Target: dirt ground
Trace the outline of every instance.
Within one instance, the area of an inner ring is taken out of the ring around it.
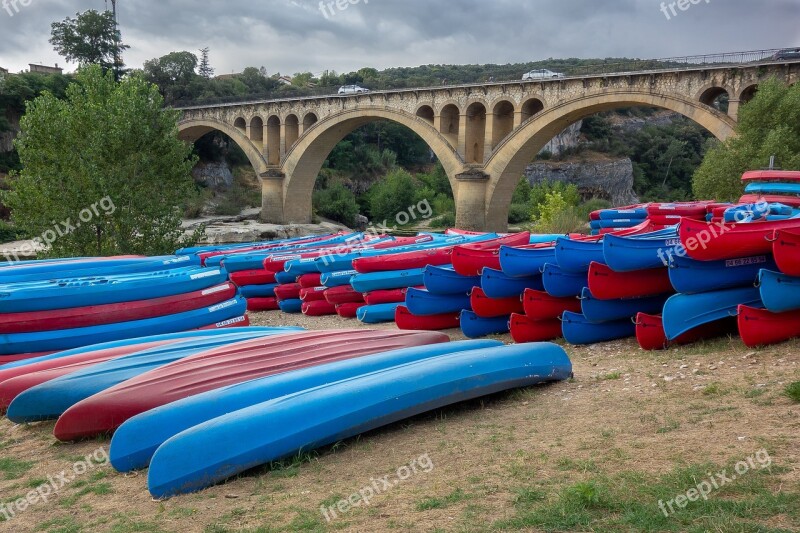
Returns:
[[[632,340],[568,349],[576,376],[571,381],[501,394],[416,417],[326,449],[293,464],[256,471],[199,493],[155,502],[146,490],[146,472],[122,476],[106,464],[93,465],[46,502],[39,502],[0,525],[0,531],[101,532],[354,531],[637,531],[641,530],[704,531],[719,523],[715,531],[800,531],[800,406],[782,393],[787,384],[800,380],[800,343],[793,342],[760,350],[747,349],[739,340],[728,338],[658,353],[644,353]],[[771,464],[766,491],[731,492],[731,506],[712,508],[748,517],[746,521],[727,522],[727,516],[701,512],[721,495],[690,504],[699,518],[664,518],[644,528],[635,513],[658,516],[657,500],[646,494],[631,508],[621,493],[618,505],[593,494],[597,487],[607,487],[608,499],[627,480],[637,480],[631,487],[643,491],[666,485],[665,494],[677,495],[692,487],[686,481],[666,482],[683,468],[723,468],[755,455],[760,449],[768,452]],[[16,426],[4,419],[0,424],[0,502],[12,502],[109,443],[108,439],[59,445],[52,436],[53,423]],[[275,312],[254,315],[256,325],[297,325],[320,329],[364,326],[337,318],[314,319]],[[369,502],[326,518],[322,511],[386,476],[395,481]],[[576,515],[602,516],[604,521],[565,526],[575,516],[557,516],[565,491],[576,486],[589,493]],[[774,502],[737,511],[736,500],[746,501],[758,493],[759,502]],[[415,461],[423,467],[399,482],[398,469]]]

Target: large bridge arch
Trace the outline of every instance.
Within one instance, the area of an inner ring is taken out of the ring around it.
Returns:
[[[348,110],[330,115],[313,124],[300,138],[286,154],[282,165],[283,181],[282,188],[283,206],[282,213],[264,213],[265,217],[271,219],[281,219],[289,223],[306,223],[310,221],[312,212],[312,198],[314,186],[323,164],[336,145],[350,133],[356,129],[369,123],[381,120],[391,121],[405,126],[422,138],[442,163],[456,197],[458,193],[458,183],[456,176],[464,172],[465,168],[464,162],[450,143],[436,129],[433,124],[424,118],[399,110],[392,110],[381,107],[360,107],[356,110]]]
[[[529,119],[498,145],[488,161],[484,170],[489,177],[486,190],[486,208],[485,219],[488,230],[501,231],[507,229],[508,211],[512,196],[521,175],[534,156],[554,137],[575,122],[594,114],[619,108],[635,106],[651,106],[670,110],[678,113],[701,125],[719,139],[724,140],[734,134],[736,122],[733,118],[705,104],[684,97],[645,92],[619,91],[589,95],[571,100],[539,112]]]
[[[193,143],[205,135],[214,131],[219,131],[225,134],[233,140],[244,152],[256,173],[260,178],[267,170],[267,163],[258,147],[254,143],[240,127],[232,126],[216,119],[189,119],[178,122],[178,130],[179,138],[185,141]]]

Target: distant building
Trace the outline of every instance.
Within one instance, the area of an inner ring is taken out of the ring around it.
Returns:
[[[280,76],[282,77],[278,78],[278,82],[284,85],[292,85],[292,78],[289,76]]]
[[[53,67],[42,65],[33,64],[29,64],[29,69],[31,73],[52,74],[59,74],[59,75],[63,73],[63,69],[57,66],[57,64]]]

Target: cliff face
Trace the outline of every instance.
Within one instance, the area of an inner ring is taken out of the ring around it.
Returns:
[[[553,155],[558,155],[567,149],[574,148],[580,144],[580,134],[583,123],[583,120],[575,122],[561,133],[555,137],[542,149],[541,153],[548,152]]]
[[[546,181],[559,181],[576,185],[584,198],[592,197],[605,199],[618,206],[636,203],[638,199],[633,190],[634,177],[632,161],[627,158],[614,160],[579,161],[569,162],[537,162],[528,166],[525,175],[529,182],[533,185]]]

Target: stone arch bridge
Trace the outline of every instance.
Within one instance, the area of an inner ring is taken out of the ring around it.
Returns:
[[[441,161],[453,188],[457,209],[457,226],[467,229],[497,231],[506,230],[510,200],[524,168],[547,142],[575,121],[596,113],[629,106],[652,106],[678,112],[701,125],[722,141],[733,134],[740,106],[752,98],[760,82],[773,77],[790,84],[796,82],[800,73],[800,59],[780,60],[768,59],[749,63],[686,67],[680,69],[603,74],[532,81],[502,82],[374,92],[349,96],[332,95],[182,108],[179,130],[182,139],[192,142],[215,129],[226,134],[243,149],[261,180],[263,193],[262,220],[275,223],[309,223],[312,218],[312,191],[321,167],[336,144],[355,129],[375,120],[389,120],[406,126],[422,138]],[[728,94],[729,106],[726,114],[713,105],[722,94]]]

